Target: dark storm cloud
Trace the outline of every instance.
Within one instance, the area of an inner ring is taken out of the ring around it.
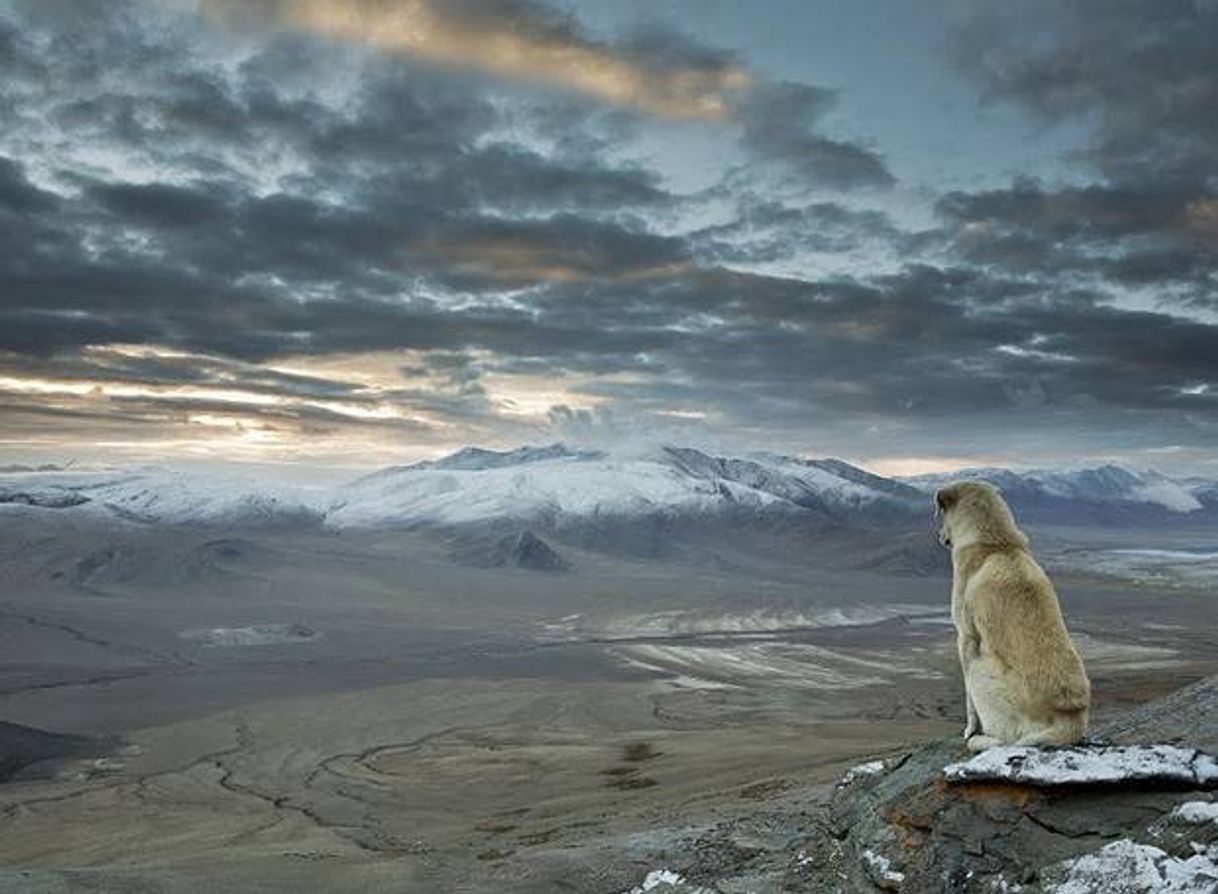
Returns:
[[[939,209],[956,229],[961,249],[980,262],[1054,270],[1092,272],[1128,285],[1189,284],[1183,300],[1212,305],[1218,298],[1212,272],[1218,260],[1218,41],[1218,7],[1209,2],[1128,0],[1116,3],[1076,0],[1069,3],[1037,3],[1033,7],[990,4],[969,17],[955,32],[950,45],[955,59],[991,100],[1012,102],[1045,121],[1079,123],[1091,130],[1088,147],[1077,158],[1100,178],[1087,186],[1049,187],[1030,182],[1015,183],[1010,189],[944,197]]]

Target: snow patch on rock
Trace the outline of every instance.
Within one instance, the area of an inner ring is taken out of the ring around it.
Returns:
[[[1061,880],[1047,884],[1045,890],[1054,894],[1152,894],[1212,894],[1218,887],[1218,867],[1212,854],[1201,854],[1185,859],[1174,857],[1156,847],[1122,839],[1109,844],[1095,852],[1060,864],[1056,872],[1049,870],[1046,876],[1064,876]]]
[[[1173,810],[1171,817],[1186,823],[1199,825],[1210,823],[1218,823],[1218,802],[1200,801],[1194,801],[1181,804]]]
[[[689,888],[685,879],[678,872],[665,868],[649,871],[640,884],[630,889],[623,894],[645,894],[649,892],[680,891],[684,894],[714,894],[710,890],[700,886]]]
[[[871,850],[864,850],[861,855],[864,867],[873,883],[884,890],[898,890],[905,879],[905,874],[892,868],[892,862],[886,857]]]
[[[947,781],[954,783],[1000,781],[1041,786],[1098,785],[1128,782],[1152,782],[1203,787],[1218,786],[1218,760],[1196,749],[1165,745],[1143,746],[1083,746],[1055,749],[1045,749],[1021,746],[1003,746],[992,748],[967,761],[948,765],[943,769]]]
[[[887,763],[881,759],[856,765],[847,770],[837,783],[837,787],[845,787],[861,779],[874,777],[883,774],[887,768]]]

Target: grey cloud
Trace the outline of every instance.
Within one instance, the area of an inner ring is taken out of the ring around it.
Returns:
[[[121,218],[127,225],[143,225],[156,228],[198,226],[214,222],[224,215],[224,204],[208,187],[194,188],[163,184],[106,184],[91,186],[88,191],[91,197],[99,206]]]
[[[33,185],[27,178],[23,164],[13,159],[0,157],[0,213],[13,215],[51,211],[58,205],[58,197]],[[9,225],[16,225],[17,221],[13,220]]]
[[[412,253],[414,260],[435,269],[436,273],[455,287],[473,289],[498,286],[502,288],[565,280],[581,280],[605,277],[632,279],[688,262],[688,251],[681,240],[585,219],[572,215],[560,215],[541,221],[509,221],[481,219],[459,221],[430,233]]]
[[[833,91],[809,85],[781,81],[757,84],[741,98],[737,113],[743,132],[743,143],[761,161],[781,161],[798,176],[814,183],[842,188],[890,186],[895,180],[877,153],[853,143],[828,137],[818,131],[821,120],[838,99]]]
[[[1210,273],[1218,259],[1218,122],[1218,7],[1209,2],[1178,2],[1073,0],[1068,3],[1035,3],[1032,7],[989,4],[973,8],[951,37],[950,49],[961,69],[976,80],[989,100],[1012,103],[1045,121],[1069,121],[1090,130],[1087,147],[1076,158],[1098,178],[1091,186],[1048,187],[1019,181],[1007,190],[945,196],[939,205],[966,257],[1015,269],[1022,264],[1044,272],[1083,272],[1128,285],[1188,285],[1179,295],[1184,301],[1213,306],[1218,300],[1218,289]]]
[[[547,318],[594,328],[598,316],[617,322],[678,330],[669,343],[652,348],[651,369],[659,381],[592,384],[593,394],[642,399],[653,405],[670,399],[685,407],[729,407],[736,418],[776,425],[797,406],[805,413],[865,414],[894,419],[1027,409],[1028,394],[1040,394],[1039,406],[1099,416],[1135,407],[1158,413],[1186,409],[1212,419],[1217,408],[1211,398],[1186,393],[1186,388],[1218,373],[1211,346],[1215,327],[1162,314],[1123,312],[1082,293],[1045,296],[1026,283],[993,279],[977,271],[911,267],[899,274],[866,282],[844,280],[814,283],[711,270],[655,286],[654,301],[631,300],[619,290],[580,289],[581,302],[547,302]],[[679,325],[689,318],[701,320],[701,325]]]
[[[949,193],[939,201],[939,211],[964,223],[995,222],[1019,229],[1028,229],[1056,239],[1088,238],[1093,239],[1116,238],[1188,228],[1188,205],[1196,196],[1157,190],[1137,191],[1129,187],[1102,186],[1048,189],[1026,178],[1015,182],[1011,188],[977,193]]]
[[[85,397],[63,405],[44,398],[37,401],[0,397],[0,417],[5,419],[6,431],[13,435],[43,432],[49,419],[68,432],[79,432],[86,443],[103,432],[130,438],[133,428],[159,430],[166,436],[182,438],[182,426],[240,429],[242,418],[252,421],[259,429],[298,434],[311,434],[377,430],[403,433],[424,438],[435,433],[432,426],[412,418],[369,419],[352,417],[319,406],[301,405],[282,407],[166,396],[145,398],[118,396],[96,400]],[[191,415],[209,414],[230,419],[228,425],[191,421]]]
[[[714,263],[763,263],[792,257],[806,251],[832,253],[854,251],[870,245],[903,248],[908,244],[908,235],[900,231],[883,212],[850,208],[838,203],[818,202],[800,206],[786,203],[752,193],[746,193],[736,198],[736,216],[728,222],[702,228],[688,235],[689,241],[699,259]]]
[[[1138,187],[1099,185],[1050,189],[1026,178],[1005,189],[973,193],[952,192],[938,200],[937,211],[947,224],[952,243],[962,256],[977,263],[998,265],[1009,270],[1053,276],[1064,274],[1092,274],[1128,285],[1192,284],[1192,300],[1203,301],[1212,296],[1214,284],[1208,279],[1218,257],[1218,242],[1198,217],[1199,201],[1195,194],[1181,193],[1147,183]]]
[[[742,147],[755,161],[780,164],[788,177],[813,185],[843,188],[889,186],[895,181],[878,153],[856,143],[823,134],[823,117],[836,101],[835,91],[786,81],[773,81],[747,71],[732,53],[713,48],[671,31],[647,28],[608,42],[592,39],[573,16],[535,0],[471,0],[437,3],[427,0],[402,11],[373,0],[260,0],[256,3],[210,0],[204,6],[220,13],[222,18],[269,23],[345,38],[424,59],[436,59],[528,79],[538,79],[606,101],[664,117],[691,117],[722,121],[740,130]],[[517,48],[516,52],[503,52],[503,45]],[[485,52],[475,52],[485,41]]]
[[[81,352],[64,352],[49,358],[17,354],[0,355],[0,373],[44,379],[67,379],[77,382],[115,382],[155,387],[170,386],[211,386],[237,389],[243,392],[291,397],[325,399],[339,398],[356,403],[370,399],[357,385],[341,380],[278,371],[263,366],[216,356],[156,353],[100,348]]]
[[[1218,380],[1213,325],[1109,306],[1103,294],[1070,286],[1077,272],[1153,284],[1203,278],[1208,221],[1190,189],[1122,179],[1065,189],[1018,181],[1010,189],[945,196],[938,208],[957,256],[951,264],[912,263],[889,275],[787,279],[716,266],[878,246],[904,248],[912,259],[925,244],[878,212],[827,201],[796,203],[737,193],[736,218],[686,235],[663,233],[660,222],[682,205],[651,172],[610,160],[619,121],[570,99],[527,98],[377,56],[354,62],[348,96],[336,104],[311,87],[307,68],[335,61],[336,47],[299,35],[280,35],[257,47],[232,78],[205,64],[206,48],[177,33],[172,74],[155,37],[129,24],[75,38],[114,75],[91,88],[83,69],[68,65],[48,111],[110,152],[162,174],[142,184],[33,153],[41,133],[23,117],[0,140],[0,350],[0,369],[14,376],[125,382],[171,393],[174,386],[225,387],[284,400],[269,410],[185,393],[43,403],[6,396],[3,417],[33,431],[39,412],[74,419],[75,430],[133,422],[152,430],[193,413],[237,411],[292,430],[395,423],[353,419],[332,406],[381,402],[489,431],[513,431],[486,391],[493,373],[526,373],[651,413],[709,411],[734,427],[812,432],[826,419],[865,445],[884,424],[929,427],[982,418],[1005,437],[1042,422],[1115,432],[1130,419],[1189,444],[1213,435],[1218,406],[1197,384]],[[819,135],[832,94],[798,85],[762,85],[738,109],[752,157],[790,165],[808,184],[882,185],[890,180],[878,155]],[[428,381],[367,394],[342,378],[280,374],[264,364],[281,357],[407,348],[421,355],[403,372]],[[39,86],[10,66],[0,94],[11,104]],[[190,356],[135,356],[96,347],[116,343],[170,347]],[[635,39],[644,55],[675,38],[655,34]],[[259,167],[269,159],[283,165],[277,177]],[[582,425],[574,409],[555,424]],[[512,139],[517,124],[533,139]]]
[[[286,424],[299,428],[336,431],[342,429],[379,428],[409,431],[431,429],[430,425],[413,418],[375,418],[357,417],[322,406],[305,403],[297,403],[280,406],[268,406],[264,404],[169,395],[151,397],[119,395],[107,398],[117,414],[155,420],[169,414],[214,414],[250,418],[269,425]]]
[[[33,186],[15,160],[0,166],[0,201],[17,216],[1,236],[0,348],[43,354],[83,345],[110,342],[156,343],[247,358],[367,343],[349,318],[358,316],[382,332],[373,342],[385,346],[449,344],[436,330],[438,316],[419,292],[444,292],[443,278],[465,288],[529,285],[564,267],[580,276],[623,275],[634,265],[677,262],[685,256],[679,243],[652,235],[637,213],[670,202],[651,173],[613,165],[570,145],[559,159],[511,143],[478,141],[497,120],[480,94],[374,59],[361,66],[352,106],[334,108],[298,91],[289,96],[277,88],[275,74],[291,61],[278,38],[243,64],[245,79],[231,83],[184,51],[171,73],[160,68],[165,51],[136,27],[124,42],[128,5],[114,4],[75,38],[110,74],[96,88],[86,70],[68,63],[55,95],[38,94],[45,82],[30,85],[51,115],[71,116],[83,136],[120,153],[150,152],[157,163],[185,173],[173,182],[131,184],[73,171],[50,172],[81,195],[69,202]],[[231,160],[259,152],[268,142],[302,163],[277,193],[251,183]],[[453,239],[531,254],[498,276],[453,264]],[[14,127],[9,152],[38,143],[38,132]],[[67,8],[43,9],[37,15],[63,24]],[[556,127],[580,122],[568,105]],[[10,70],[9,91],[20,91],[20,73]],[[328,321],[323,336],[311,331],[311,319]],[[115,95],[112,84],[122,82],[133,95]]]
[[[1163,180],[1197,184],[1211,177],[1218,151],[1218,9],[1207,0],[1124,0],[1114,3],[1103,0],[1073,0],[1065,3],[1045,1],[1029,5],[987,4],[963,22],[953,36],[951,47],[960,66],[977,78],[990,96],[1013,101],[1051,120],[1080,115],[1095,115],[1097,139],[1091,158],[1117,182],[1154,173]]]

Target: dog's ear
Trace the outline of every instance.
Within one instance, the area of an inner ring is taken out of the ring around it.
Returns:
[[[953,486],[947,486],[938,490],[935,495],[934,499],[936,514],[941,514],[946,512],[954,506],[959,498],[959,492],[957,488]]]

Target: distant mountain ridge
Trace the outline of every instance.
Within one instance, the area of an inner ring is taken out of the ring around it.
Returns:
[[[949,481],[979,477],[1000,487],[1020,518],[1040,522],[1118,524],[1187,522],[1218,523],[1218,481],[1133,471],[1112,465],[1076,471],[979,469],[898,479],[877,475],[838,459],[809,459],[766,453],[720,456],[690,447],[667,446],[640,454],[620,456],[556,443],[504,451],[468,447],[440,459],[382,469],[339,486],[276,485],[234,474],[181,472],[152,467],[117,470],[43,469],[0,472],[0,502],[70,512],[103,512],[140,522],[261,526],[307,524],[335,528],[395,526],[465,526],[507,521],[553,530],[643,519],[658,522],[765,519],[780,523],[794,519],[805,525],[880,527],[910,524],[928,514],[930,493]]]
[[[922,475],[905,480],[927,494],[950,481],[969,479],[985,480],[998,487],[1019,516],[1029,519],[1065,523],[1085,523],[1117,524],[1124,522],[1187,519],[1198,521],[1218,521],[1218,482],[1195,478],[1173,478],[1153,470],[1134,471],[1110,464],[1076,471],[1036,470],[1017,472],[999,468],[964,469],[950,474]]]

